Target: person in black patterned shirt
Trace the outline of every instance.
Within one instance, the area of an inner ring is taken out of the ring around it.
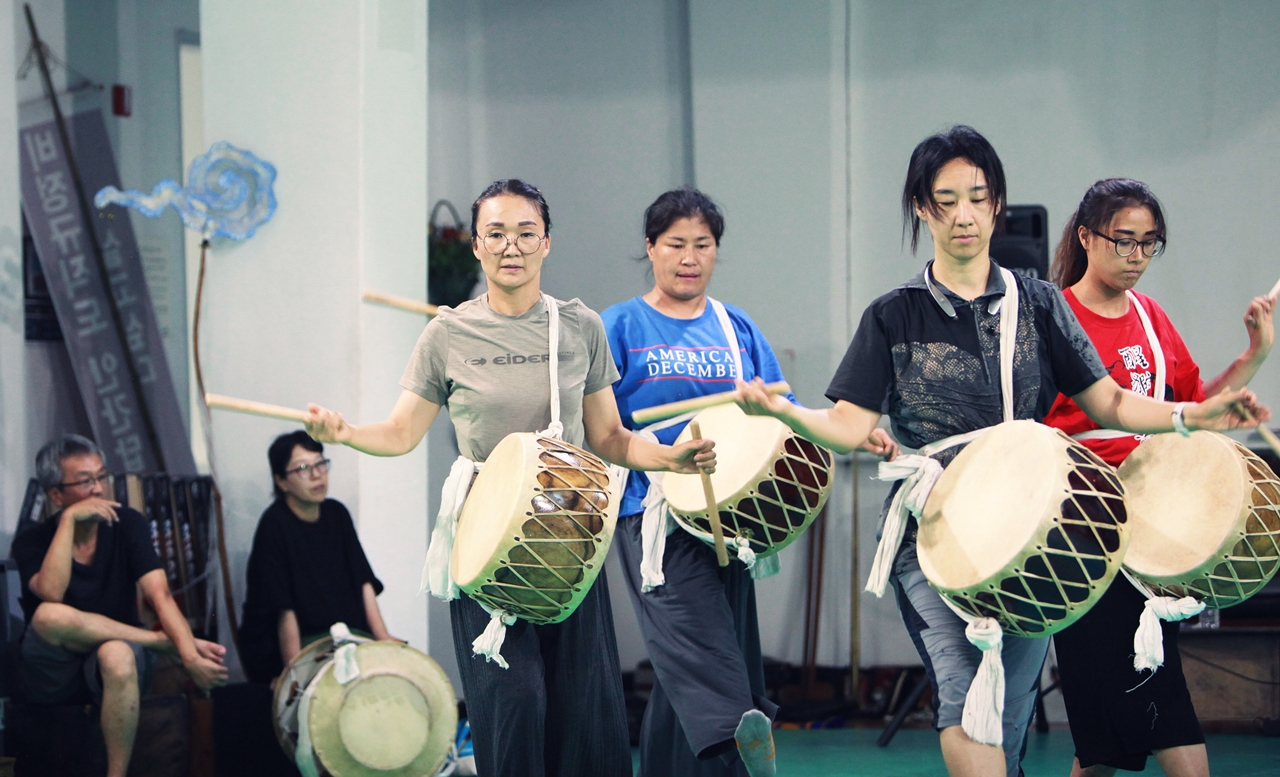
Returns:
[[[819,410],[800,407],[765,392],[760,381],[738,385],[739,402],[748,413],[775,416],[808,439],[843,453],[860,446],[886,413],[900,442],[913,448],[993,425],[1002,421],[998,324],[1000,302],[1010,290],[987,249],[1005,207],[1005,181],[1001,161],[987,140],[969,126],[957,126],[921,141],[912,154],[902,201],[906,229],[915,250],[922,223],[928,227],[933,243],[933,258],[916,278],[871,303],[826,394],[836,406]],[[1232,402],[1243,402],[1257,420],[1270,418],[1249,391],[1227,391],[1199,404],[1177,406],[1122,390],[1108,375],[1092,345],[1057,289],[1046,282],[1010,275],[1017,285],[1018,317],[1013,362],[1013,418],[1041,421],[1059,392],[1069,395],[1101,426],[1142,433],[1168,432],[1179,422],[1190,428],[1226,429],[1247,426],[1231,409]],[[971,740],[960,725],[965,696],[977,670],[981,654],[965,637],[965,622],[946,607],[919,570],[912,519],[889,575],[905,622],[934,686],[935,722],[948,772],[953,775],[1019,775],[1021,751],[1034,704],[1034,686],[1049,639],[1004,638],[1003,656],[1006,678],[1003,749]],[[958,449],[951,449],[941,463],[948,463]]]

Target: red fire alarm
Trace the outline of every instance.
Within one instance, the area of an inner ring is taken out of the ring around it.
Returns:
[[[129,86],[121,84],[113,84],[111,92],[112,96],[112,111],[115,116],[130,117],[132,109],[132,100],[131,89]]]

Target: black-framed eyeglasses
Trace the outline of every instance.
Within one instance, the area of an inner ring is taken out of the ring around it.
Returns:
[[[495,231],[483,235],[482,242],[484,247],[490,254],[499,255],[504,254],[509,246],[514,243],[518,251],[523,255],[532,254],[539,250],[547,235],[539,235],[529,232],[523,232],[513,238],[501,232]]]
[[[286,477],[290,475],[296,474],[304,478],[311,477],[313,473],[318,476],[328,472],[331,460],[326,458],[310,464],[303,464],[299,466],[285,471]]]
[[[1116,239],[1091,228],[1092,233],[1112,243],[1116,254],[1121,257],[1130,257],[1141,246],[1143,255],[1149,258],[1154,258],[1162,253],[1165,247],[1165,240],[1162,236],[1143,241],[1127,238]]]
[[[95,483],[105,488],[109,483],[112,476],[108,473],[102,473],[102,474],[71,483],[64,483],[56,484],[55,487],[62,490],[88,488],[92,487]]]

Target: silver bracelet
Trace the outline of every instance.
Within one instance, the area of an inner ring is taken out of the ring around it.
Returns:
[[[1184,419],[1184,411],[1189,402],[1180,402],[1176,404],[1171,417],[1174,431],[1185,437],[1190,436],[1190,430],[1187,426]]]

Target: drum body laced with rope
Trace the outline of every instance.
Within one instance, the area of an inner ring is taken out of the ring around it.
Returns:
[[[415,777],[437,773],[449,752],[457,726],[457,701],[446,675],[434,660],[410,646],[395,642],[378,642],[345,633],[313,641],[290,662],[277,681],[273,705],[275,733],[282,748],[305,777],[327,774],[333,777]]]
[[[1143,442],[1119,467],[1119,477],[1124,484],[1129,511],[1131,542],[1124,564],[1131,574],[1158,594],[1174,597],[1191,596],[1213,609],[1236,605],[1263,587],[1280,569],[1280,479],[1262,459],[1225,435],[1199,430],[1187,437],[1175,434],[1159,434]]]
[[[935,484],[919,521],[918,552],[921,568],[933,587],[956,608],[973,616],[995,618],[1007,634],[1028,637],[1048,636],[1072,624],[1101,597],[1119,570],[1128,542],[1124,490],[1113,469],[1086,448],[1055,429],[1027,420],[1000,423],[961,451]]]
[[[748,416],[734,403],[703,410],[694,417],[705,437],[716,441],[716,470],[711,477],[725,539],[731,544],[745,539],[758,557],[777,553],[800,535],[815,519],[829,496],[833,479],[834,457],[831,451],[802,438],[775,417]],[[713,543],[700,475],[666,474],[663,478],[663,491],[676,521],[683,528],[708,543]],[[674,444],[691,440],[691,428],[686,426]]]
[[[535,624],[557,623],[568,617],[582,601],[602,569],[615,530],[620,490],[607,465],[595,455],[557,438],[531,433],[512,433],[496,446],[475,478],[459,519],[452,557],[453,580],[467,594],[491,610],[501,610]]]

